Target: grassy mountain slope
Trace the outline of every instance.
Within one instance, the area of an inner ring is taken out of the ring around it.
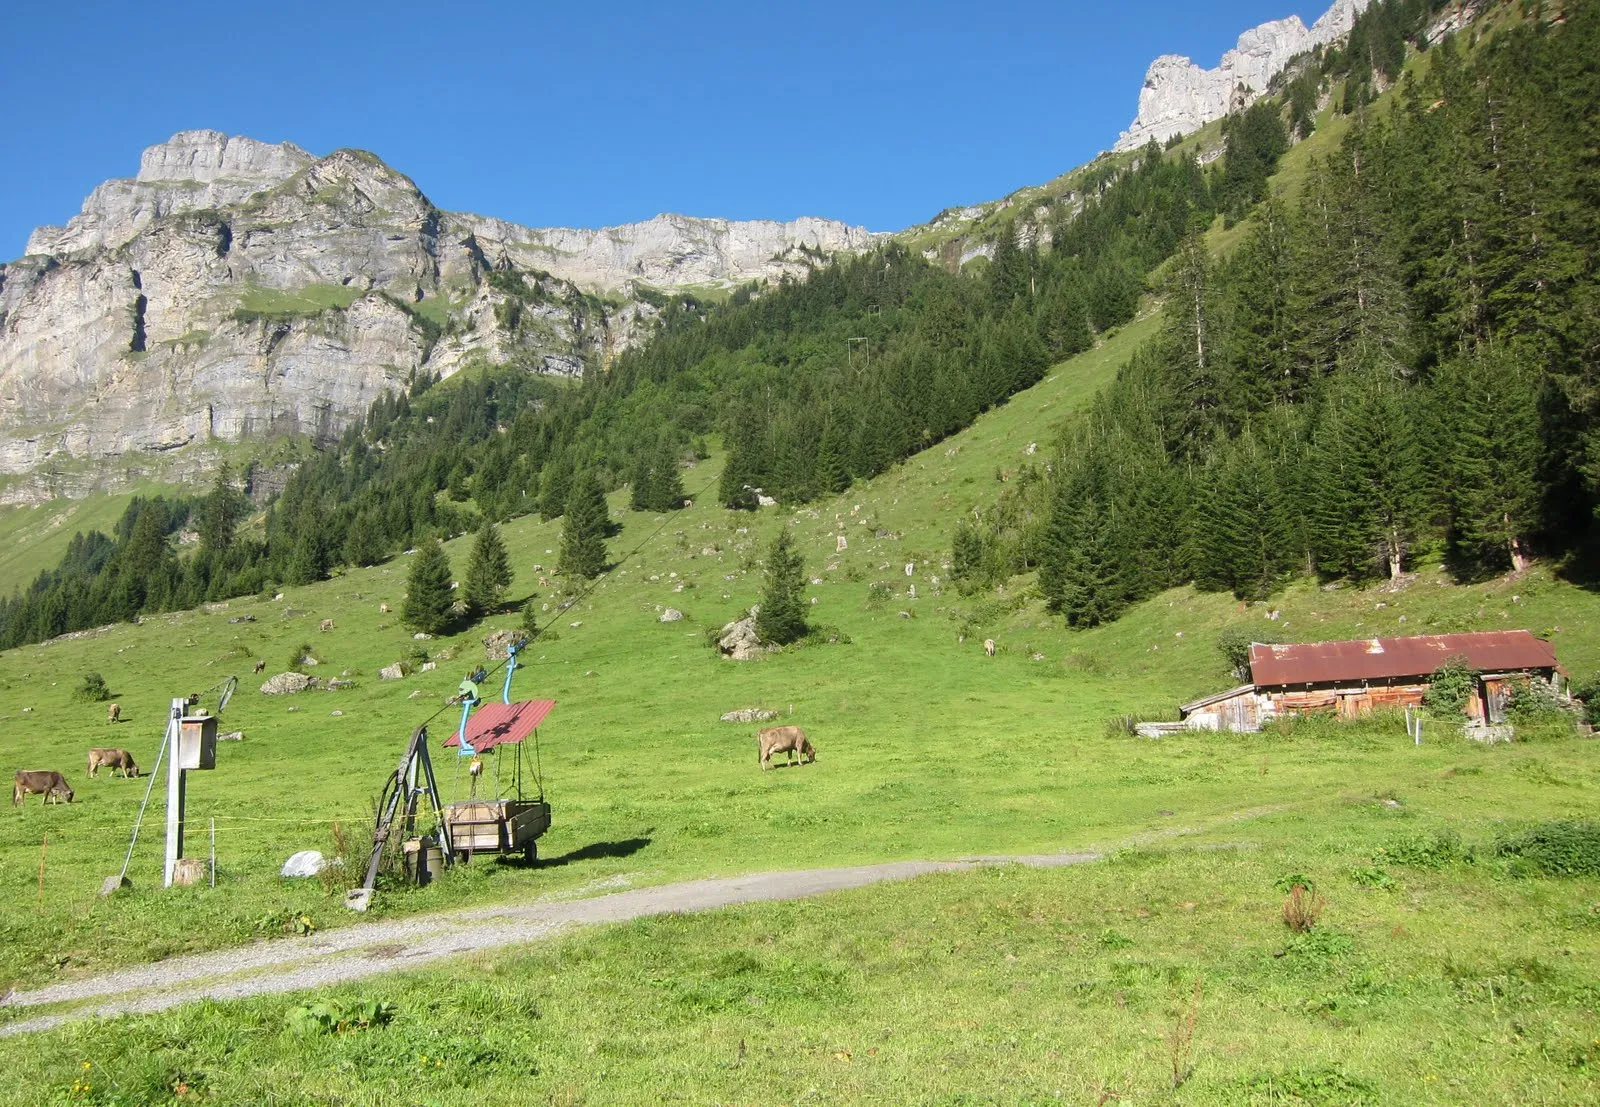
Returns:
[[[1170,1084],[1171,1030],[1201,985],[1182,1103],[1449,1102],[1485,1095],[1576,1102],[1590,1089],[1595,1015],[1582,982],[1600,966],[1600,941],[1585,911],[1600,883],[1509,878],[1502,865],[1462,866],[1432,835],[1453,831],[1481,849],[1527,818],[1584,816],[1600,783],[1600,748],[1568,737],[1490,749],[1461,742],[1436,723],[1419,750],[1394,721],[1257,736],[1196,736],[1151,745],[1108,732],[1110,714],[1163,706],[1230,681],[1211,640],[1234,622],[1304,637],[1518,624],[1549,631],[1574,672],[1600,664],[1600,600],[1541,573],[1464,588],[1423,577],[1403,592],[1291,589],[1275,625],[1224,596],[1169,592],[1095,632],[1067,633],[1031,604],[962,597],[933,585],[952,518],[1080,407],[1151,325],[1144,321],[1073,361],[959,435],[847,495],[799,512],[731,513],[700,504],[670,517],[626,515],[614,556],[643,545],[537,648],[518,691],[561,701],[544,734],[543,765],[557,817],[539,869],[475,863],[426,890],[388,893],[378,910],[404,912],[507,897],[584,894],[695,875],[906,857],[1134,846],[1090,870],[950,876],[805,902],[617,926],[525,952],[340,991],[395,1004],[388,1027],[306,1040],[280,1030],[297,999],[263,999],[35,1036],[22,1076],[27,1087],[166,1088],[190,1080],[225,1097],[249,1089],[380,1102],[425,1088],[429,1102],[464,1103],[496,1090],[563,1102],[704,1099],[937,1099],[959,1086],[1002,1101],[1154,1094]],[[320,928],[350,919],[316,882],[279,881],[275,868],[293,849],[329,846],[328,820],[357,826],[408,730],[432,712],[478,653],[479,630],[425,646],[459,652],[434,672],[380,684],[374,672],[414,644],[378,603],[399,607],[406,559],[259,602],[170,616],[7,654],[0,684],[0,751],[6,764],[63,767],[79,792],[75,805],[14,811],[0,832],[6,976],[23,981],[279,933],[303,916]],[[245,685],[226,718],[247,740],[221,748],[218,771],[191,775],[191,834],[218,822],[218,888],[159,891],[159,810],[135,857],[133,894],[99,902],[93,892],[119,862],[141,783],[82,779],[82,749],[115,740],[151,762],[165,700],[266,658],[275,673],[299,642],[311,642],[320,673],[355,672],[356,690],[272,699]],[[699,635],[757,598],[761,550],[787,517],[815,576],[816,616],[854,638],[741,665],[716,659]],[[763,774],[754,767],[750,727],[717,722],[733,706],[790,706],[821,749],[815,767]],[[1330,900],[1317,940],[1294,942],[1276,917],[1284,874],[1305,873]],[[505,528],[524,595],[553,557],[559,526],[520,520]],[[70,689],[91,668],[105,674],[129,720],[110,730],[101,705],[73,703]],[[685,475],[692,492],[716,478],[717,459]],[[50,834],[42,902],[36,899],[40,840]],[[895,590],[881,608],[867,603],[869,582]],[[455,766],[441,758],[446,795],[461,787]],[[655,621],[669,603],[688,613],[680,624]],[[988,634],[1002,647],[993,661],[977,645]],[[467,542],[449,547],[459,574]],[[1417,1052],[1419,1023],[1436,1044]]]

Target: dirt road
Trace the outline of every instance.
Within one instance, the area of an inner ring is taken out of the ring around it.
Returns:
[[[319,987],[420,966],[446,958],[536,941],[573,926],[626,920],[658,914],[692,912],[745,903],[794,899],[937,872],[966,870],[980,865],[1015,863],[1037,867],[1055,867],[1096,861],[1098,853],[968,858],[960,861],[910,861],[842,868],[789,871],[690,881],[625,891],[576,900],[503,905],[351,925],[313,936],[186,956],[12,994],[0,999],[0,1007],[21,1008],[57,1004],[78,1004],[68,1011],[0,1024],[0,1037],[49,1029],[71,1018],[155,1012],[198,999],[229,999]]]

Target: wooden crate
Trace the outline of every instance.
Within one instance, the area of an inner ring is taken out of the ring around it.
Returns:
[[[551,805],[542,801],[480,800],[451,804],[444,809],[452,850],[471,853],[488,852],[512,852],[521,849],[544,833],[551,824]]]

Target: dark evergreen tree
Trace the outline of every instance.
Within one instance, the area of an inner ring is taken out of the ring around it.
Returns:
[[[647,473],[648,497],[647,509],[656,512],[675,510],[681,507],[686,497],[680,473],[677,453],[670,438],[662,437],[651,457]]]
[[[479,616],[498,610],[503,601],[505,591],[512,581],[512,572],[507,552],[496,525],[486,518],[478,530],[471,553],[464,585],[466,602],[473,613]]]
[[[419,544],[408,574],[407,591],[402,613],[404,623],[418,632],[437,634],[446,628],[451,620],[452,590],[452,575],[450,563],[441,543],[433,538]]]
[[[560,565],[564,572],[576,577],[591,579],[600,575],[606,567],[606,538],[611,526],[604,491],[593,471],[585,470],[574,478],[566,505],[560,548]]]
[[[762,600],[756,619],[756,632],[761,641],[780,645],[795,641],[807,632],[804,590],[805,584],[803,559],[795,546],[789,529],[785,526],[776,537],[767,554]]]

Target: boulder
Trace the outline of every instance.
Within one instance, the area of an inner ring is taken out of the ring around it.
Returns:
[[[405,674],[401,663],[397,662],[379,669],[379,677],[383,680],[398,680],[403,678]]]
[[[218,735],[217,741],[243,741],[245,737],[244,731],[234,731]]]
[[[727,712],[720,717],[722,722],[741,723],[764,722],[779,718],[779,711],[756,708],[744,708]]]
[[[682,612],[674,608],[669,607],[659,616],[659,621],[663,623],[669,623],[683,620],[684,616]]]
[[[280,871],[281,876],[289,878],[306,878],[315,876],[329,863],[318,850],[305,850],[296,853],[286,860]]]
[[[290,671],[279,674],[268,679],[260,688],[261,693],[269,695],[294,694],[317,687],[317,679],[302,673]]]
[[[413,634],[413,640],[423,641],[432,639],[433,635],[423,632],[418,632]]]
[[[744,618],[728,623],[722,628],[718,642],[719,650],[730,659],[738,661],[754,659],[764,652],[755,628],[755,615],[756,609],[752,608],[751,613]]]
[[[527,638],[526,632],[516,629],[501,629],[493,632],[483,639],[487,654],[489,660],[498,661],[505,660],[508,656],[510,645],[514,643]]]

